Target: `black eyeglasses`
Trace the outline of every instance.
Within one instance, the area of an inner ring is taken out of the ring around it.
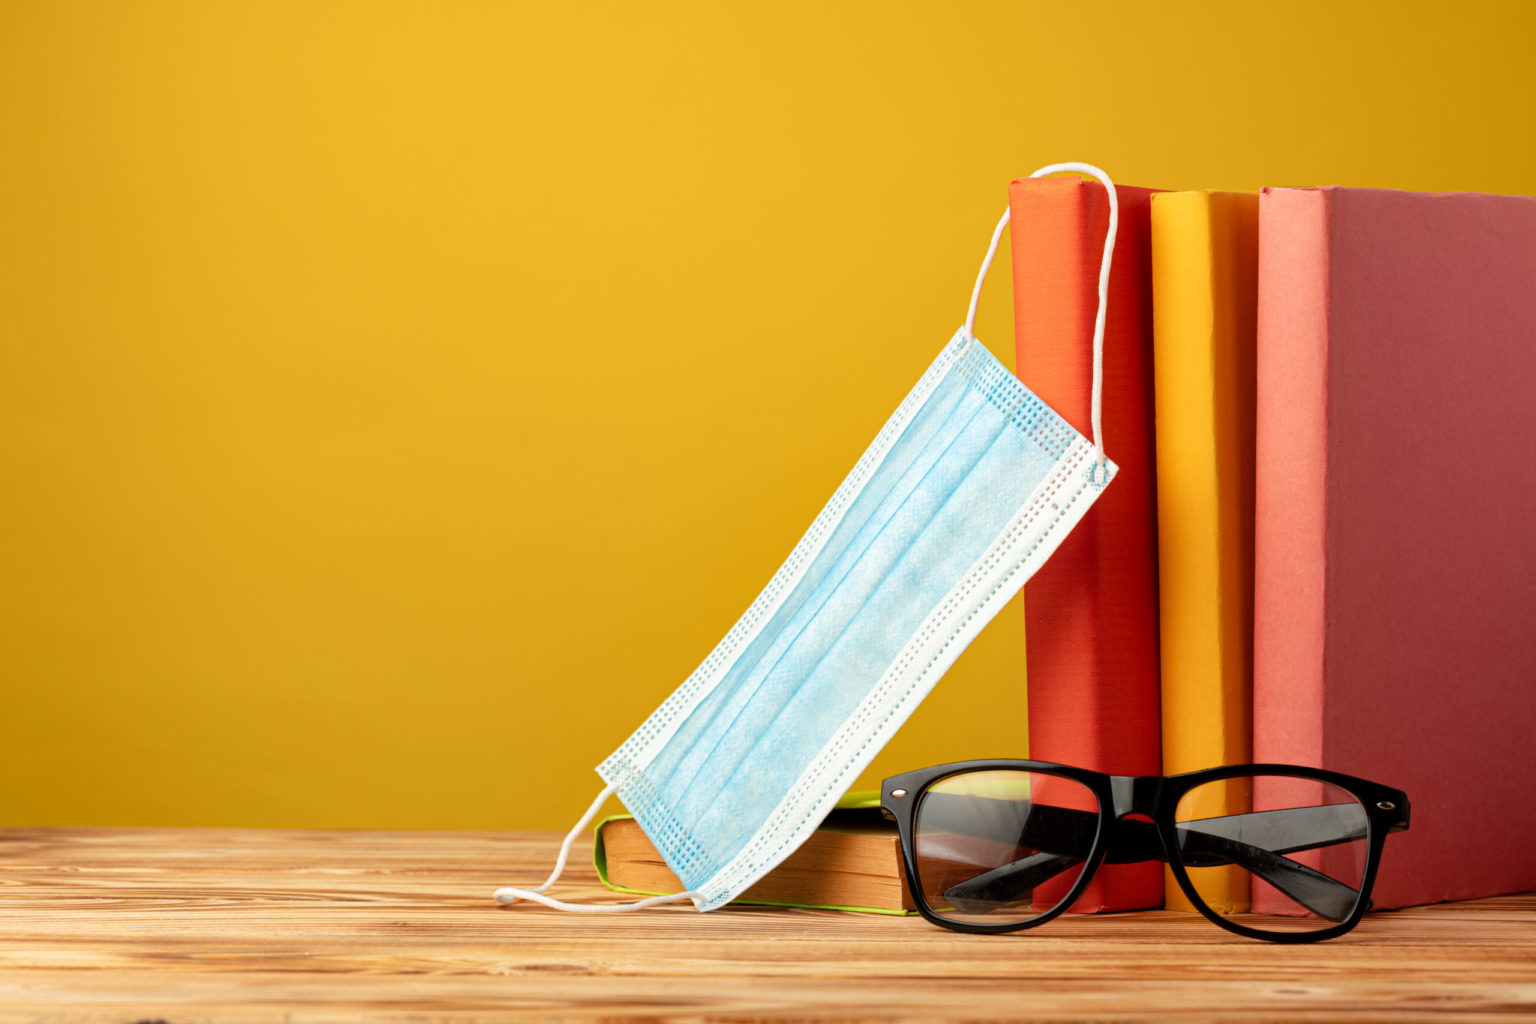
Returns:
[[[1212,922],[1240,935],[1286,943],[1319,941],[1349,932],[1370,907],[1370,895],[1387,833],[1408,829],[1410,805],[1404,792],[1359,778],[1304,766],[1265,764],[1226,766],[1167,777],[1112,776],[1088,770],[1029,760],[986,760],[945,764],[885,779],[881,807],[898,825],[907,876],[919,912],[937,925],[968,932],[998,932],[1033,927],[1062,914],[1084,892],[1099,864],[1163,860],[1194,907]]]

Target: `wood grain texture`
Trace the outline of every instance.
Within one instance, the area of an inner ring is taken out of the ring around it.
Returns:
[[[917,919],[772,908],[732,908],[701,916],[685,905],[614,917],[562,914],[533,906],[497,906],[488,895],[497,885],[537,882],[551,865],[559,837],[546,833],[11,829],[0,833],[0,1022],[295,1022],[662,1019],[686,1021],[828,1019],[1123,1021],[1474,1021],[1536,1015],[1536,894],[1375,914],[1346,938],[1312,946],[1284,947],[1241,939],[1189,914],[1146,912],[1063,919],[1033,931],[995,937],[954,934]],[[618,903],[582,862],[559,893],[571,899]]]

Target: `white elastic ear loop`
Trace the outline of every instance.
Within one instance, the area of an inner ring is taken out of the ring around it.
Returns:
[[[698,893],[690,890],[674,894],[653,897],[625,904],[603,905],[573,904],[542,895],[563,873],[572,845],[614,790],[610,785],[599,794],[582,817],[567,835],[562,843],[555,866],[548,878],[540,885],[531,889],[508,887],[499,888],[492,894],[495,901],[505,904],[523,900],[530,900],[551,908],[566,911],[588,913],[616,913],[633,911],[656,905],[694,898]]]
[[[1118,204],[1115,186],[1103,170],[1085,163],[1070,162],[1049,165],[1032,173],[1029,177],[1040,177],[1056,173],[1071,171],[1090,175],[1102,183],[1108,192],[1110,214],[1101,263],[1098,285],[1098,304],[1093,340],[1093,367],[1091,419],[1094,446],[1100,459],[1104,458],[1101,416],[1103,364],[1103,343],[1107,313],[1107,296],[1113,252],[1118,226]],[[1002,233],[1009,223],[1011,211],[1005,210],[993,233],[990,245],[974,286],[965,326],[966,334],[974,339],[974,323],[982,287],[996,253]]]

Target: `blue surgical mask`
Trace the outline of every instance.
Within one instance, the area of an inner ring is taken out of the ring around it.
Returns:
[[[979,295],[1009,215],[1002,215],[976,282],[966,321],[919,379],[756,600],[695,672],[597,769],[607,786],[566,839],[553,874],[537,889],[497,889],[498,902],[531,899],[560,909],[613,911],[690,898],[704,912],[736,898],[804,841],[971,641],[1059,545],[1116,473],[1100,442],[1099,403],[1106,290],[1117,220],[1114,186],[1101,170],[1082,164],[1057,164],[1036,172],[1078,171],[1098,178],[1109,191],[1111,214],[1099,281],[1099,313],[1094,335],[1093,442],[1086,439],[1029,390],[976,339],[973,329]],[[559,876],[573,842],[611,794],[618,794],[687,891],[619,906],[573,905],[542,895]]]

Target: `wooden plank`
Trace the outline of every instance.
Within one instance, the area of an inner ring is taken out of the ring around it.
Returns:
[[[488,895],[496,886],[540,881],[553,859],[558,837],[543,833],[13,829],[0,832],[0,1021],[185,1022],[541,1019],[998,1019],[1212,1021],[1298,1020],[1467,1021],[1536,1014],[1536,894],[1375,914],[1344,940],[1289,948],[1241,939],[1186,913],[1149,912],[1067,918],[1035,930],[1001,936],[970,936],[935,928],[920,919],[746,907],[701,915],[684,905],[615,916],[561,914],[534,906],[497,906]],[[558,892],[574,900],[617,902],[583,860]]]

